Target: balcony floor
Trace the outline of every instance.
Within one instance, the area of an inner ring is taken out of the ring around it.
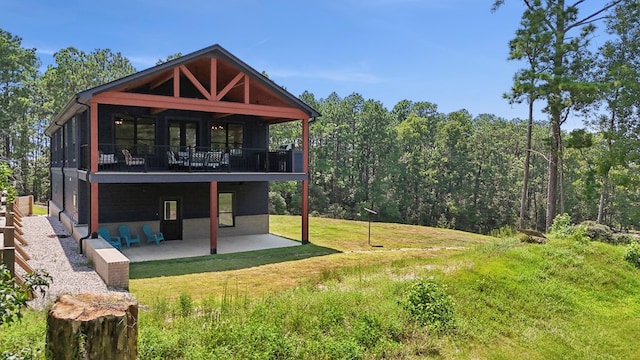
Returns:
[[[132,262],[139,262],[155,260],[161,260],[201,256],[209,255],[210,251],[209,239],[196,239],[174,240],[161,242],[159,246],[154,243],[148,244],[143,241],[142,245],[135,244],[130,248],[123,246],[123,254]],[[276,248],[289,247],[301,245],[300,242],[284,238],[271,234],[259,234],[255,235],[250,235],[227,237],[219,238],[217,242],[217,254],[224,254]]]

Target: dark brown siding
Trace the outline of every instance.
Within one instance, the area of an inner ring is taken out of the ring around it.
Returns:
[[[159,219],[160,200],[165,198],[178,197],[182,199],[183,217],[187,219],[192,218],[204,218],[209,217],[209,183],[185,183],[181,184],[99,184],[99,223],[138,221],[153,221]],[[234,192],[236,200],[236,216],[268,214],[268,182],[248,182],[246,183],[219,183],[219,192]]]

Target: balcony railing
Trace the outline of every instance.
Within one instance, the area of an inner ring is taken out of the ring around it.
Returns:
[[[139,145],[126,146],[102,143],[98,145],[99,151],[97,162],[99,171],[125,171],[158,172],[170,171],[183,172],[277,172],[281,173],[302,172],[302,165],[303,157],[301,151],[283,150],[270,151],[265,148],[250,148],[216,149],[197,147],[157,146],[152,147]],[[88,145],[80,145],[80,169],[89,169],[90,159]]]

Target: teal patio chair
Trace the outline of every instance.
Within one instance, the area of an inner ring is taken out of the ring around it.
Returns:
[[[130,248],[131,244],[135,243],[140,244],[140,237],[138,234],[134,235],[131,234],[131,231],[128,225],[121,225],[118,227],[118,231],[121,238],[124,239],[126,244],[127,248]]]
[[[121,243],[121,238],[118,236],[111,236],[108,229],[105,227],[99,227],[98,232],[99,235],[106,241],[115,248],[120,251],[122,250]]]
[[[147,238],[147,243],[157,242],[156,243],[156,245],[160,246],[160,241],[164,241],[165,240],[163,234],[160,232],[153,232],[147,224],[144,224],[142,227],[144,233]]]

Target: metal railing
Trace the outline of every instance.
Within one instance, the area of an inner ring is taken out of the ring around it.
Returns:
[[[161,145],[155,146],[143,146],[107,144],[102,143],[98,145],[99,151],[97,162],[99,171],[130,171],[153,172],[173,171],[178,172],[276,172],[280,173],[295,172],[301,172],[301,166],[296,165],[302,160],[301,151],[283,150],[270,151],[266,148],[248,148],[214,149],[207,147],[187,147]],[[88,145],[81,145],[79,169],[89,169],[90,161]]]

